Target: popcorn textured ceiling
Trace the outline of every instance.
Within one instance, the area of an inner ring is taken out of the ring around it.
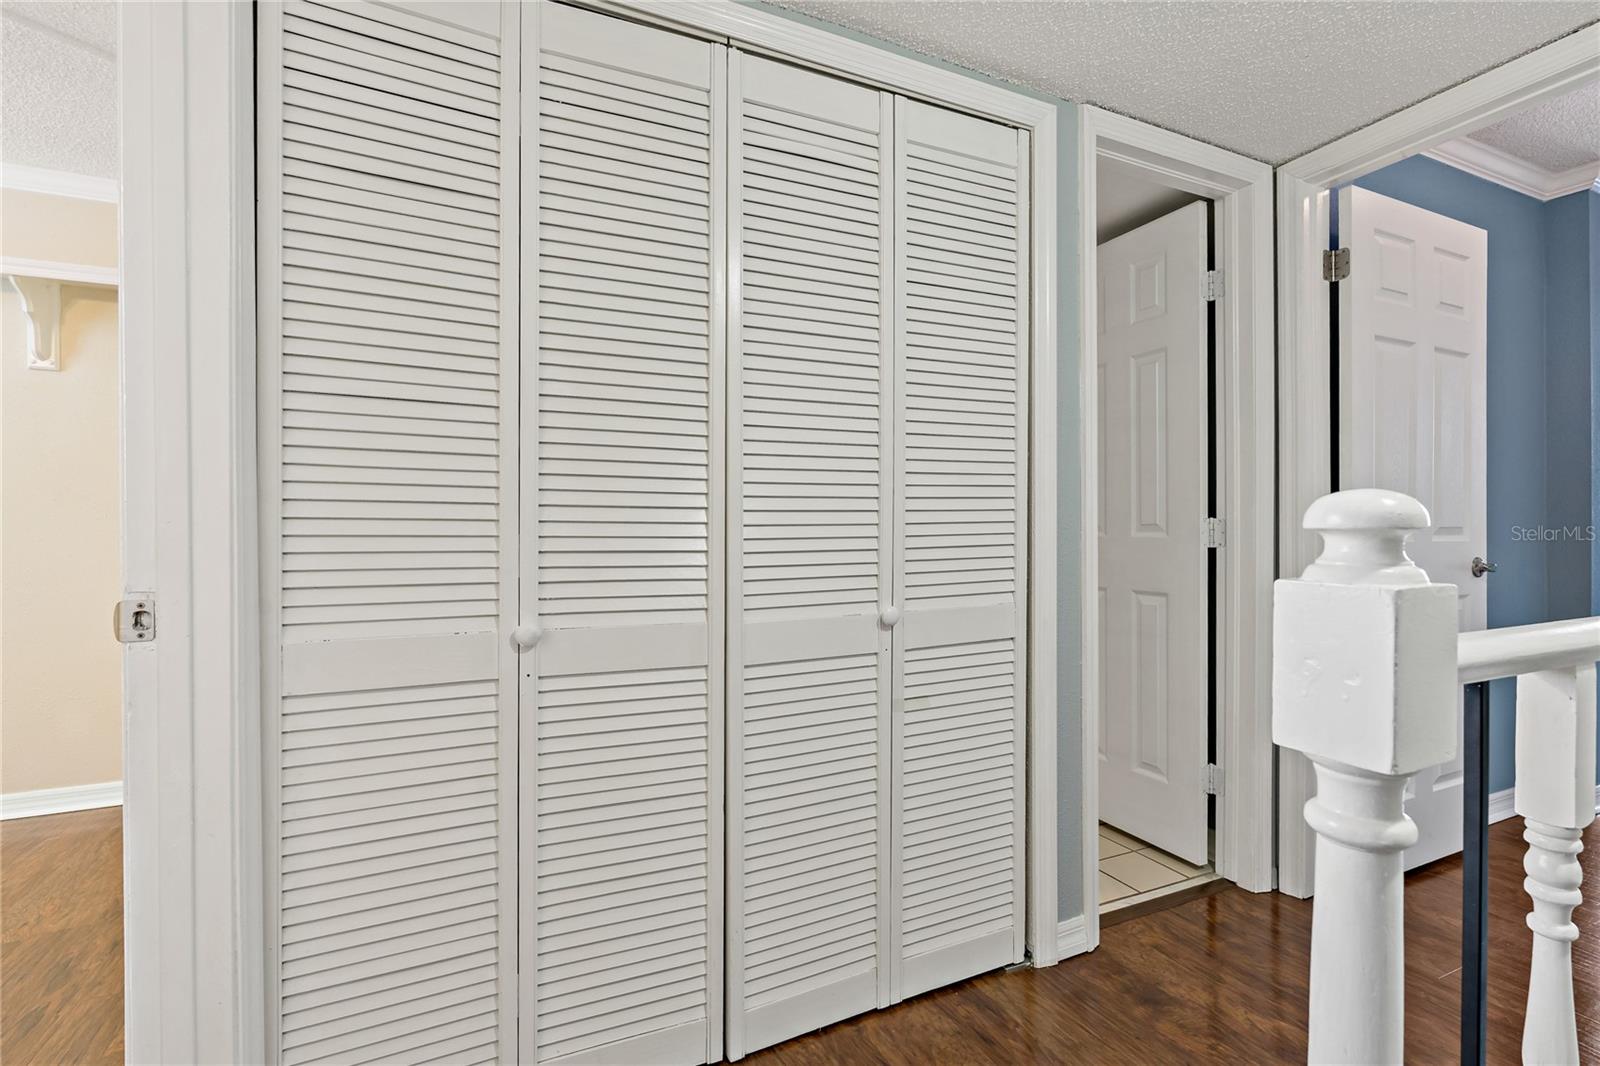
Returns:
[[[0,5],[0,156],[6,162],[101,177],[118,176],[118,123],[115,4],[88,2],[38,3],[9,1]]]
[[[1270,163],[1284,162],[1596,20],[1600,11],[1590,0],[1430,0],[1261,2],[1169,0],[1053,0],[780,0],[777,6],[845,27],[1048,95],[1102,106]]]
[[[1472,138],[1552,173],[1557,173],[1600,162],[1600,83],[1595,83],[1547,101],[1470,134]]]

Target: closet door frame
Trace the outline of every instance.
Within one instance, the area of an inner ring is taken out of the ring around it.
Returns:
[[[263,1060],[266,1010],[262,857],[268,838],[259,768],[262,739],[260,684],[255,406],[255,246],[249,195],[256,191],[253,114],[257,61],[249,7],[183,9],[137,4],[126,10],[119,29],[124,160],[122,230],[125,273],[123,341],[126,587],[156,593],[164,638],[127,652],[125,706],[129,716],[127,772],[128,1047],[134,1058]],[[1057,106],[762,11],[721,3],[686,2],[664,9],[632,0],[587,5],[719,39],[1024,128],[1032,134],[1031,412],[1030,541],[1054,544],[1057,530]],[[1056,554],[1035,553],[1030,569],[1028,939],[1036,966],[1057,962],[1056,674]],[[1068,955],[1087,950],[1080,920],[1064,925]],[[201,654],[186,635],[205,639],[212,653]],[[182,900],[214,900],[215,907],[187,908]],[[226,713],[200,715],[201,704]]]
[[[1027,445],[1029,455],[1027,543],[1035,546],[1058,543],[1058,446],[1060,413],[1078,406],[1058,391],[1070,383],[1058,374],[1057,106],[985,82],[752,8],[706,0],[684,0],[667,8],[644,0],[579,0],[581,5],[720,40],[739,48],[1015,127],[1027,134],[1033,152],[1026,174],[1031,200],[1027,230],[1031,256],[1029,283]],[[1047,966],[1091,948],[1085,916],[1060,920],[1058,890],[1058,764],[1057,559],[1066,553],[1034,551],[1029,554],[1026,643],[1027,721],[1026,943],[1034,966]],[[1093,899],[1080,901],[1092,912]]]

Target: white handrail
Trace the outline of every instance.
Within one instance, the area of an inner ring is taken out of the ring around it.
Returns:
[[[1460,684],[1467,684],[1542,671],[1580,667],[1600,660],[1600,616],[1462,633],[1458,638],[1458,666]]]
[[[1320,498],[1307,510],[1304,526],[1323,535],[1324,551],[1300,578],[1277,581],[1274,600],[1274,740],[1309,756],[1319,786],[1304,815],[1317,835],[1316,894],[1312,931],[1308,1062],[1398,1064],[1404,1061],[1403,850],[1417,840],[1417,828],[1402,808],[1409,776],[1454,755],[1460,685],[1513,676],[1517,679],[1515,812],[1526,821],[1525,889],[1531,899],[1532,952],[1523,1037],[1523,1062],[1540,1066],[1577,1066],[1579,1060],[1572,977],[1573,911],[1582,904],[1582,831],[1596,819],[1596,661],[1600,659],[1600,616],[1458,634],[1456,587],[1431,583],[1403,552],[1407,534],[1431,525],[1426,509],[1410,497],[1380,490],[1349,490]]]

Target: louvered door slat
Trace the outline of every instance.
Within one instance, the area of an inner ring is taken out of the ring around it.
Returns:
[[[281,1062],[486,1061],[514,1051],[515,873],[511,855],[515,697],[501,634],[514,607],[516,450],[504,412],[516,389],[516,154],[501,151],[516,129],[516,6],[469,4],[453,9],[455,24],[387,3],[294,3],[260,9],[262,313],[263,535],[271,648],[266,667],[272,754],[267,769],[277,850],[269,857],[274,1009],[269,1032]]]
[[[895,824],[895,998],[901,998],[1021,959],[1023,951],[1024,716],[1026,547],[1026,267],[1027,139],[1011,129],[902,99],[896,107],[897,389],[897,581],[905,614],[896,643]]]
[[[740,293],[730,399],[734,435],[729,470],[733,539],[730,547],[729,724],[734,795],[730,823],[729,1053],[742,1054],[881,1004],[886,985],[889,639],[877,616],[889,599],[889,379],[892,354],[885,317],[889,271],[887,97],[875,91],[738,53],[732,58],[734,255]]]
[[[533,387],[524,398],[525,549],[543,635],[524,661],[523,836],[523,1061],[574,1063],[701,1063],[721,1056],[721,499],[722,370],[721,247],[722,130],[717,124],[725,81],[721,48],[560,4],[541,4],[534,65],[540,97],[524,124],[528,201],[538,206],[522,247],[538,259],[537,318],[524,359]]]

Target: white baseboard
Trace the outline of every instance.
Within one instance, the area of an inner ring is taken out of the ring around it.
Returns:
[[[38,816],[117,806],[123,803],[123,783],[119,781],[23,792],[0,795],[0,820]]]
[[[1491,793],[1489,799],[1487,821],[1492,824],[1514,816],[1514,795],[1515,791],[1514,787]],[[1597,784],[1595,790],[1595,811],[1600,815],[1600,784]]]
[[[1487,820],[1491,824],[1504,820],[1513,816],[1514,788],[1508,788],[1503,790],[1492,792],[1489,796]]]
[[[1057,935],[1057,951],[1060,961],[1084,953],[1088,950],[1087,931],[1084,916],[1080,915],[1058,923]]]

